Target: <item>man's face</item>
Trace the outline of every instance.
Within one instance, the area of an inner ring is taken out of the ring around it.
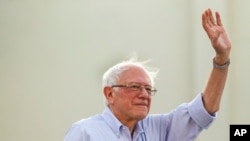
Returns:
[[[123,120],[124,122],[133,121],[138,121],[146,117],[149,112],[150,108],[151,101],[151,97],[148,93],[145,88],[150,88],[151,84],[150,80],[148,76],[143,69],[136,67],[132,67],[128,70],[124,71],[120,77],[120,80],[117,85],[122,85],[131,86],[133,87],[113,87],[112,90],[112,97],[110,101],[109,99],[109,105],[112,111],[119,120]],[[140,89],[133,89],[135,85],[138,88],[139,85]]]

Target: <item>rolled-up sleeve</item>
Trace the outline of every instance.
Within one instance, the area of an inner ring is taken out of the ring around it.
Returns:
[[[207,129],[211,124],[216,117],[216,113],[215,113],[212,115],[209,114],[206,110],[203,103],[202,97],[202,93],[198,94],[194,100],[190,102],[188,107],[188,111],[193,120],[200,126],[205,129]]]

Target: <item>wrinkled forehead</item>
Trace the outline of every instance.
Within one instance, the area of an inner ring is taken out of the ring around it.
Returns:
[[[119,82],[122,83],[129,83],[133,82],[140,83],[147,85],[151,85],[151,81],[149,76],[146,71],[142,68],[137,66],[129,65],[131,66],[127,66],[125,70],[120,74],[119,79],[120,77]]]

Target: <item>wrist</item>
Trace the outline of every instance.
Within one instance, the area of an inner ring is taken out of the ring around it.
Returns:
[[[226,59],[228,60],[224,63],[217,63],[215,58],[213,58],[213,67],[217,69],[223,70],[228,68],[230,64],[230,59]]]

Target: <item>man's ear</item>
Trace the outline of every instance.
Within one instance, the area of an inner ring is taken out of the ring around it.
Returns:
[[[103,93],[106,99],[109,104],[113,103],[113,89],[110,87],[109,86],[105,86],[103,89]]]

